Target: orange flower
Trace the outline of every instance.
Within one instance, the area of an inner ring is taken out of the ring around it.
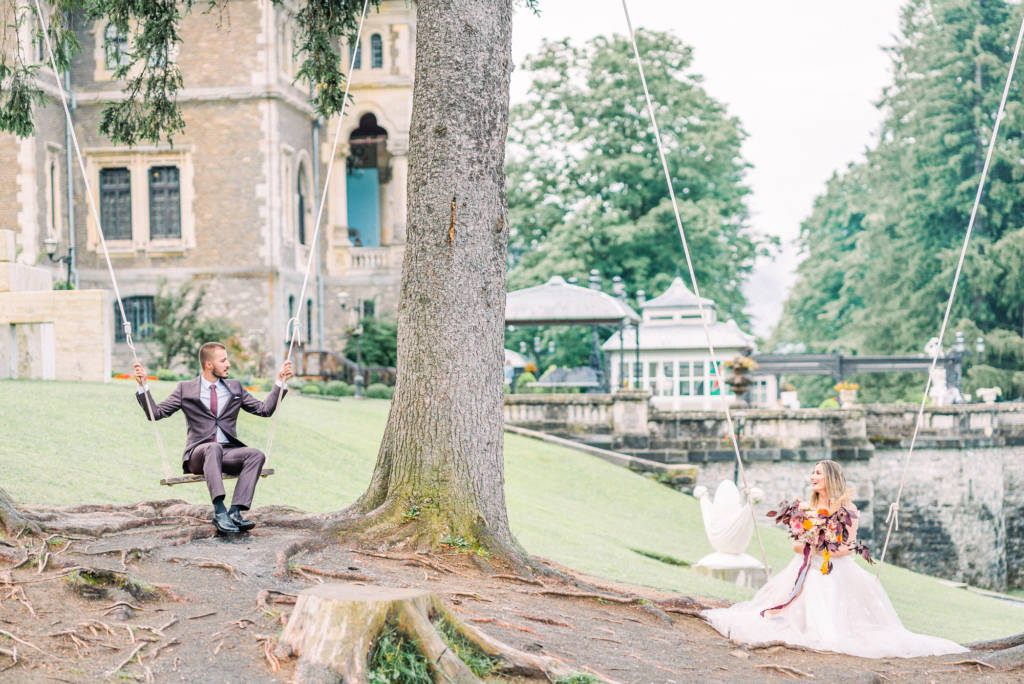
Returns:
[[[825,517],[827,517],[829,514],[828,510],[823,508],[819,508],[817,512],[820,516]]]
[[[840,534],[838,535],[837,536],[837,543],[842,543],[843,539],[842,535]]]
[[[805,519],[802,524],[804,530],[810,530],[813,525],[813,524],[810,520],[806,519]]]

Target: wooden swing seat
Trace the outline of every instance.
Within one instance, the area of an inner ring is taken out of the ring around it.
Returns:
[[[200,482],[205,482],[205,476],[201,474],[190,474],[177,477],[165,478],[160,480],[160,485],[171,486],[181,484]],[[260,477],[265,478],[275,473],[274,468],[269,468],[262,471]],[[224,480],[233,479],[237,479],[238,475],[228,475],[226,474],[222,476]]]

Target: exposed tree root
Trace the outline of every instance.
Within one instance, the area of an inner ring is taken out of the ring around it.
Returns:
[[[205,558],[190,558],[172,557],[167,559],[168,561],[196,567],[221,569],[230,574],[233,579],[240,580],[238,573],[247,574],[242,571],[229,564]]]
[[[985,664],[992,665],[1007,666],[1013,668],[1024,666],[1024,644],[1003,649],[984,656]]]
[[[297,595],[270,589],[264,589],[257,596],[256,603],[258,608],[263,611],[272,612],[269,604],[273,603],[290,604],[294,604],[297,599]]]
[[[522,577],[517,575],[505,574],[493,574],[490,578],[499,579],[504,579],[543,587],[545,584],[539,580],[529,577]]]
[[[453,574],[466,577],[466,575],[436,560],[432,560],[424,554],[392,553],[373,552],[350,548],[348,552],[377,558],[400,561],[405,561],[423,566],[441,573]]]
[[[277,552],[276,559],[276,566],[274,574],[279,577],[286,577],[289,573],[289,567],[291,558],[301,553],[311,551],[316,551],[322,549],[327,546],[328,542],[326,538],[317,536],[306,540],[292,542],[282,549]]]
[[[525,619],[543,624],[575,629],[574,625],[555,619],[546,617],[535,616],[523,613],[513,612],[514,615]]]
[[[40,653],[45,655],[45,651],[33,644],[24,640],[5,630],[0,629],[0,635],[9,639],[19,644],[30,647],[32,649]]]
[[[465,640],[495,661],[494,673],[547,678],[551,680],[576,674],[577,670],[554,658],[526,653],[502,643],[459,619],[434,594],[421,590],[335,584],[324,584],[306,590],[301,593],[275,652],[278,657],[299,657],[295,676],[298,681],[328,681],[365,682],[367,678],[367,659],[380,632],[390,623],[414,641],[437,679],[461,684],[480,681],[445,641],[432,621],[443,620]]]
[[[324,570],[312,566],[304,565],[290,566],[290,571],[294,573],[307,575],[313,575],[348,581],[372,582],[377,581],[375,578],[355,572],[339,572]]]
[[[41,531],[38,523],[29,516],[25,516],[16,509],[13,500],[0,488],[0,523],[7,535],[16,538],[26,533],[39,535]]]
[[[1014,647],[1024,644],[1024,632],[1017,634],[997,639],[975,642],[965,645],[972,650],[999,650]]]
[[[778,664],[762,664],[754,666],[761,669],[774,670],[779,673],[794,679],[805,678],[814,678],[814,675],[789,666]]]

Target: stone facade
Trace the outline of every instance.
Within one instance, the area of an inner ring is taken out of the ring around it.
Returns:
[[[129,204],[130,228],[118,232],[105,225],[106,240],[122,296],[145,306],[163,278],[173,286],[192,280],[207,287],[204,314],[227,317],[242,329],[246,344],[273,366],[284,357],[288,318],[295,317],[309,346],[337,350],[343,342],[347,316],[338,304],[338,292],[349,292],[349,303],[372,301],[363,308],[376,314],[395,312],[405,232],[405,189],[415,33],[415,7],[400,0],[386,0],[379,11],[369,12],[363,34],[362,63],[352,76],[352,103],[341,124],[339,152],[332,161],[329,153],[339,121],[318,122],[308,102],[309,84],[294,81],[298,65],[294,57],[294,7],[263,0],[230,0],[219,13],[195,10],[180,23],[181,44],[172,57],[181,67],[185,85],[178,97],[187,128],[169,145],[116,146],[97,132],[104,103],[120,98],[123,84],[112,79],[106,21],[76,21],[82,48],[70,71],[74,128],[86,160],[86,179],[71,162],[74,225],[68,230],[66,125],[51,72],[43,66],[39,79],[49,96],[47,105],[35,111],[37,134],[24,140],[0,134],[0,226],[18,233],[19,263],[49,266],[58,280],[66,277],[60,264],[50,266],[42,242],[57,238],[59,255],[74,247],[76,284],[81,288],[112,288],[101,248],[99,223],[85,200],[89,191],[99,207],[112,170],[122,174]],[[368,113],[387,131],[379,188],[380,246],[358,247],[348,240],[346,183],[349,140]],[[162,231],[152,196],[163,169],[171,169],[179,218],[174,230]],[[334,163],[318,245],[313,240],[319,198],[330,165]],[[125,372],[131,358],[125,343],[114,342],[114,369]],[[312,272],[299,302],[308,263]],[[110,327],[120,332],[120,320],[110,319]]]
[[[52,289],[51,275],[46,269],[13,262],[16,252],[14,231],[0,229],[0,378],[45,379],[103,381],[110,379],[111,314],[110,297],[102,290],[57,291]]]
[[[900,527],[892,533],[886,561],[935,575],[992,589],[1024,586],[1024,404],[993,404],[927,408],[900,503]],[[886,515],[899,487],[917,412],[913,407],[865,407],[849,410],[746,410],[734,412],[748,485],[759,487],[767,494],[756,510],[762,515],[784,499],[807,496],[810,471],[817,460],[832,459],[841,463],[861,513],[860,535],[878,556],[887,530]],[[614,411],[607,413],[609,420],[593,421],[590,416],[606,415],[610,395],[543,395],[543,403],[527,395],[506,397],[506,421],[522,420],[538,429],[667,464],[698,465],[697,484],[713,489],[723,480],[733,480],[737,467],[722,412],[651,412],[645,436],[632,435],[630,441],[615,440]]]

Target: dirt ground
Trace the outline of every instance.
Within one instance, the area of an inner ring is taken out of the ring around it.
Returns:
[[[251,533],[231,538],[210,536],[209,508],[167,501],[120,508],[86,506],[63,509],[28,509],[47,526],[43,536],[0,543],[0,682],[82,682],[128,680],[160,682],[220,681],[240,684],[289,681],[295,662],[274,657],[273,648],[298,593],[320,582],[348,582],[428,589],[441,597],[466,621],[518,649],[558,657],[579,670],[621,682],[751,682],[805,679],[846,682],[1023,681],[1024,670],[984,664],[991,652],[933,658],[869,660],[782,647],[742,648],[721,637],[694,614],[700,607],[718,604],[584,576],[551,563],[565,575],[522,579],[484,559],[455,551],[430,555],[362,547],[344,539],[317,549],[313,531],[295,526],[309,519],[277,508],[257,509],[251,517],[261,523]]]

